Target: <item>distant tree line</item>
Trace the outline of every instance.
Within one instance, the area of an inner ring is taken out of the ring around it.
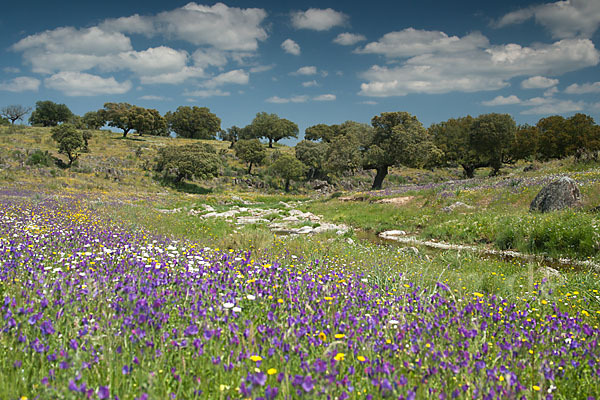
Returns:
[[[177,137],[210,140],[217,138],[230,142],[237,158],[246,164],[248,174],[252,174],[252,167],[270,163],[269,171],[283,180],[287,191],[291,180],[308,179],[330,180],[364,170],[374,170],[373,189],[380,189],[391,167],[403,166],[419,168],[460,167],[467,178],[473,177],[477,169],[487,167],[495,176],[504,165],[514,163],[519,160],[548,160],[572,157],[598,160],[600,152],[600,128],[590,116],[579,113],[567,118],[556,115],[540,119],[536,125],[517,125],[511,115],[494,113],[456,118],[433,124],[427,130],[416,117],[406,112],[385,112],[373,117],[370,125],[351,121],[333,125],[319,124],[306,128],[304,138],[294,148],[294,157],[276,152],[269,160],[266,148],[258,139],[266,141],[269,148],[284,138],[298,138],[298,126],[293,122],[277,115],[260,111],[246,127],[232,126],[226,130],[221,129],[221,120],[206,107],[182,106],[163,115],[154,109],[149,109],[127,103],[105,103],[101,110],[87,112],[81,117],[73,114],[66,105],[47,101],[38,101],[28,121],[33,125],[55,127],[53,137],[59,144],[59,152],[68,156],[70,165],[76,160],[80,152],[87,151],[87,140],[91,134],[84,129],[98,129],[106,125],[122,130],[124,138],[132,131],[140,135],[168,136],[172,131]],[[204,178],[218,174],[220,160],[212,146],[191,144],[184,146],[169,146],[159,152],[155,170],[178,182],[185,179]],[[17,104],[0,108],[0,124],[14,124],[32,110]]]

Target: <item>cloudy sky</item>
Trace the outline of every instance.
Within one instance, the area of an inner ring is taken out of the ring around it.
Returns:
[[[427,0],[340,2],[269,1],[212,3],[177,1],[22,1],[5,4],[0,15],[0,104],[34,105],[40,99],[67,104],[77,114],[101,108],[104,102],[127,102],[165,112],[183,105],[207,106],[222,119],[222,127],[247,125],[258,111],[274,113],[298,123],[302,133],[306,127],[319,123],[331,124],[351,120],[368,123],[373,115],[386,111],[407,111],[416,115],[425,126],[454,117],[492,112],[511,113],[519,123],[534,123],[541,117],[557,114],[568,116],[581,111],[600,121],[600,31],[600,0],[570,0],[554,2],[505,1],[499,2]]]

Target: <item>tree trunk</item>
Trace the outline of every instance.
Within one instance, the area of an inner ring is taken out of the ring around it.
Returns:
[[[127,135],[130,129],[125,130],[124,128],[123,137],[124,139]]]
[[[289,192],[290,180],[291,179],[286,179],[285,187],[285,191],[286,193]]]
[[[388,166],[377,167],[376,170],[377,172],[371,189],[374,190],[380,190],[382,187],[382,183],[385,177],[387,176],[388,172]]]
[[[251,173],[251,169],[253,164],[251,161],[249,164],[248,172],[246,172],[250,175]]]
[[[273,142],[272,138],[269,138],[269,148],[273,148],[272,144]]]
[[[475,166],[471,165],[465,165],[463,164],[462,166],[464,171],[464,175],[468,178],[473,178],[474,176]]]

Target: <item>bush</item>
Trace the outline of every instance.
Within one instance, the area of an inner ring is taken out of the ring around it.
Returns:
[[[217,175],[221,165],[221,161],[213,146],[206,144],[193,144],[181,146],[168,146],[160,149],[156,160],[155,171],[161,173],[165,179],[173,179],[176,184],[185,179],[207,179]]]
[[[44,151],[37,149],[31,153],[30,153],[26,161],[26,165],[45,167],[50,167],[54,162],[52,155],[48,151]]]
[[[87,152],[87,138],[71,124],[64,123],[64,124],[52,128],[52,139],[58,143],[60,154],[65,154],[69,160],[68,166],[69,168],[79,156],[81,152]]]

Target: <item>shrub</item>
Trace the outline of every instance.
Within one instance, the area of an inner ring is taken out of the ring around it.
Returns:
[[[207,179],[214,176],[217,176],[221,162],[215,150],[211,145],[205,144],[192,144],[181,146],[168,146],[160,149],[156,160],[155,171],[161,173],[165,179],[173,179],[176,184],[185,179]]]
[[[35,166],[49,167],[53,164],[54,160],[51,154],[47,151],[43,151],[38,149],[29,154],[25,164]]]

